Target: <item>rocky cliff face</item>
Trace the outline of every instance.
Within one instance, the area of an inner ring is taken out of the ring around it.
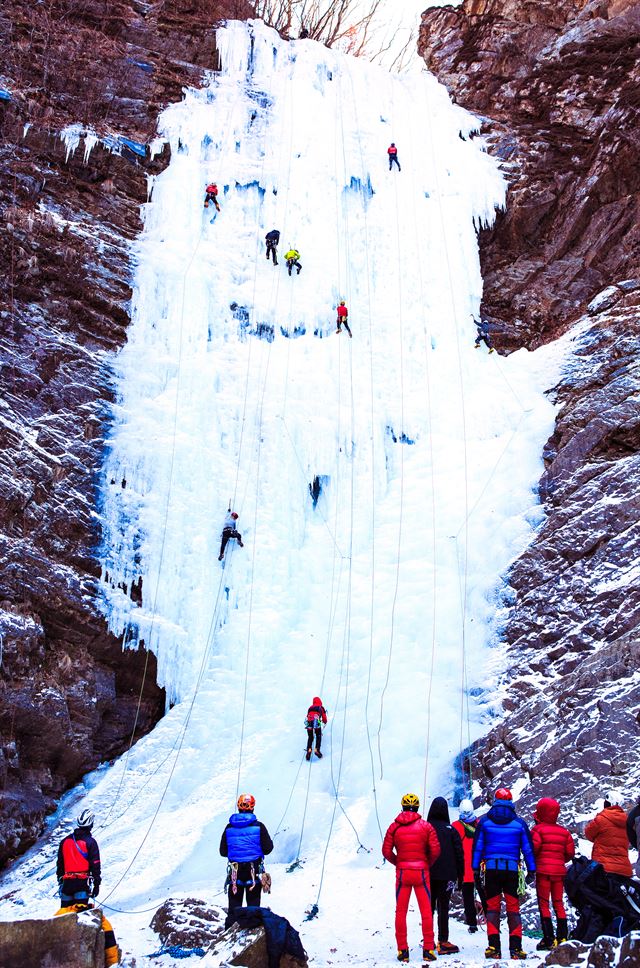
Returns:
[[[640,169],[637,163],[640,77],[640,6],[632,0],[568,0],[519,3],[509,0],[466,0],[459,8],[443,7],[424,12],[418,46],[429,68],[445,83],[458,102],[483,117],[496,154],[503,159],[511,183],[508,208],[482,240],[482,260],[485,282],[484,315],[490,320],[502,348],[534,347],[563,331],[580,315],[590,298],[609,284],[632,275],[640,261]]]
[[[147,176],[163,166],[162,156],[151,162],[145,144],[153,134],[159,109],[171,100],[180,99],[182,85],[197,82],[203,67],[215,67],[214,19],[250,13],[245,3],[163,2],[158,3],[48,0],[36,4],[14,0],[3,6],[0,24],[0,257],[4,269],[0,282],[1,449],[0,454],[0,866],[35,840],[56,797],[101,761],[117,755],[162,716],[165,696],[155,683],[155,660],[143,652],[127,651],[108,634],[97,609],[99,522],[96,515],[96,480],[107,431],[107,405],[111,398],[109,360],[126,338],[129,297],[129,244],[140,229],[139,205],[146,200]],[[80,152],[68,158],[59,132],[73,122],[90,127],[112,146],[97,145],[86,162]]]
[[[640,220],[638,149],[640,6],[622,1],[592,3],[574,2],[517,4],[507,0],[472,0],[457,8],[438,8],[424,12],[419,46],[427,63],[463,106],[483,116],[483,127],[510,180],[508,207],[491,231],[481,233],[481,256],[485,277],[484,315],[491,323],[497,347],[507,351],[523,345],[532,348],[573,327],[566,371],[552,395],[561,406],[554,434],[546,446],[541,495],[548,515],[533,544],[514,565],[509,576],[512,606],[505,632],[504,718],[476,748],[476,770],[483,786],[526,780],[525,807],[545,793],[571,802],[576,813],[587,811],[608,786],[618,786],[635,799],[640,781],[637,751],[640,728],[640,685],[638,679],[640,603],[640,438],[638,353],[640,349]]]

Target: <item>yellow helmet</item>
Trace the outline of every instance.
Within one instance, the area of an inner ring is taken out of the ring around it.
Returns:
[[[411,793],[407,793],[402,797],[401,801],[401,805],[404,810],[416,810],[420,807],[420,802],[419,797],[415,794]]]

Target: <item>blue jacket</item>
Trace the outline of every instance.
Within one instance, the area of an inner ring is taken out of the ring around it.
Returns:
[[[266,854],[270,853],[273,848],[273,844],[264,824],[257,820],[253,813],[242,812],[233,814],[230,818],[221,838],[220,853],[231,861],[240,863],[254,861],[260,859]]]
[[[521,853],[523,854],[528,872],[534,872],[536,867],[531,836],[526,823],[516,815],[514,803],[507,801],[499,801],[494,804],[486,815],[479,820],[474,838],[472,852],[472,866],[474,870],[479,869],[481,861],[485,861],[486,869],[514,871],[518,869]]]

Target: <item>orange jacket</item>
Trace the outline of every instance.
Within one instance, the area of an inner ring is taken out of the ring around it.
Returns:
[[[586,825],[584,837],[593,842],[592,859],[602,864],[607,873],[623,875],[629,877],[633,874],[629,858],[629,846],[627,837],[626,824],[627,816],[625,811],[619,806],[606,807],[592,820]]]

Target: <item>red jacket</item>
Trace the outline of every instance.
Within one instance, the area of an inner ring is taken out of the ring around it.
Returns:
[[[397,148],[393,145],[388,148],[388,154],[391,155],[397,155]]]
[[[607,873],[618,874],[629,877],[633,874],[629,858],[629,846],[627,837],[626,824],[627,816],[624,810],[618,806],[611,806],[603,809],[585,828],[585,835],[587,839],[593,842],[592,859],[602,864]]]
[[[218,189],[215,183],[212,183],[207,186],[206,191],[206,192],[215,196],[219,195],[218,194]]]
[[[348,310],[346,306],[338,305],[337,310],[337,314],[339,318],[346,318],[348,315]]]
[[[531,831],[537,872],[547,875],[564,877],[566,870],[565,864],[575,856],[575,847],[573,839],[568,829],[556,823],[561,808],[557,801],[551,798],[543,798],[538,802],[534,817],[535,823]]]
[[[452,826],[458,833],[462,841],[464,857],[464,883],[474,882],[474,874],[472,864],[472,854],[473,840],[478,821],[476,819],[472,824],[458,820],[453,822]]]
[[[320,697],[314,697],[313,703],[308,710],[306,722],[311,725],[315,722],[318,726],[319,724],[318,720],[321,719],[323,724],[327,725],[327,714],[325,709],[322,704]]]
[[[423,819],[420,814],[410,811],[403,811],[398,815],[385,834],[382,849],[384,858],[399,869],[429,870],[430,866],[436,861],[440,853],[440,847],[437,835],[432,825]]]

